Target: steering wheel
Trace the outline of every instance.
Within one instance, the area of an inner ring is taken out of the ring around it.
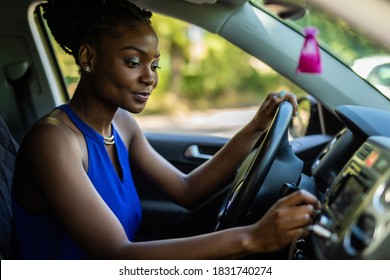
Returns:
[[[241,166],[233,182],[232,186],[223,203],[219,212],[215,229],[216,231],[237,225],[249,209],[265,180],[277,153],[279,147],[284,140],[288,142],[287,136],[287,132],[293,113],[293,107],[291,103],[287,101],[282,101],[276,111],[274,117],[267,132],[259,146],[250,153]]]

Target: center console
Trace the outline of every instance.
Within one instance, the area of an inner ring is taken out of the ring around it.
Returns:
[[[322,210],[315,222],[307,239],[310,244],[312,258],[319,259],[390,259],[390,139],[385,137],[371,137],[359,148],[337,176],[334,182],[324,197]]]

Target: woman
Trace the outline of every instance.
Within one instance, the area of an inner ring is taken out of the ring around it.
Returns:
[[[239,166],[251,150],[262,133],[267,129],[278,104],[287,98],[297,108],[295,97],[289,93],[282,96],[270,93],[253,119],[240,131],[210,160],[189,174],[181,173],[153,150],[146,140],[132,115],[139,113],[144,109],[148,99],[158,83],[159,54],[158,39],[150,23],[151,13],[137,7],[125,0],[57,0],[49,1],[41,6],[49,27],[57,41],[65,51],[73,55],[80,70],[80,81],[71,100],[40,119],[29,131],[20,147],[13,184],[15,241],[17,241],[19,257],[30,259],[209,259],[236,258],[258,252],[270,252],[285,247],[311,223],[315,210],[319,208],[319,202],[310,194],[300,191],[280,200],[255,224],[187,238],[142,242],[133,242],[141,220],[141,208],[130,171],[130,165],[157,188],[179,204],[187,207],[196,205],[214,192]]]

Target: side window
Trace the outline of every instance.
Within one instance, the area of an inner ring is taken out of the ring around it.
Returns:
[[[199,133],[229,137],[250,120],[265,97],[268,93],[285,89],[293,92],[299,96],[305,94],[302,90],[277,73],[265,64],[219,37],[196,26],[155,13],[152,18],[153,25],[159,37],[161,54],[159,74],[160,80],[158,88],[154,91],[144,111],[136,117],[143,131],[156,132]],[[71,56],[65,53],[53,40],[54,49],[70,98],[73,93],[79,79],[78,70]]]
[[[387,64],[380,65],[375,67],[369,75],[368,78],[368,80],[375,84],[390,87],[390,63],[385,63]]]

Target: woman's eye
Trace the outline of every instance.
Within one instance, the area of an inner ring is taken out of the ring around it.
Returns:
[[[128,59],[124,59],[125,62],[128,67],[133,68],[134,68],[140,65],[140,62],[139,62],[135,60]]]
[[[158,65],[152,65],[151,67],[152,71],[158,71],[156,70],[160,69],[162,68]]]

